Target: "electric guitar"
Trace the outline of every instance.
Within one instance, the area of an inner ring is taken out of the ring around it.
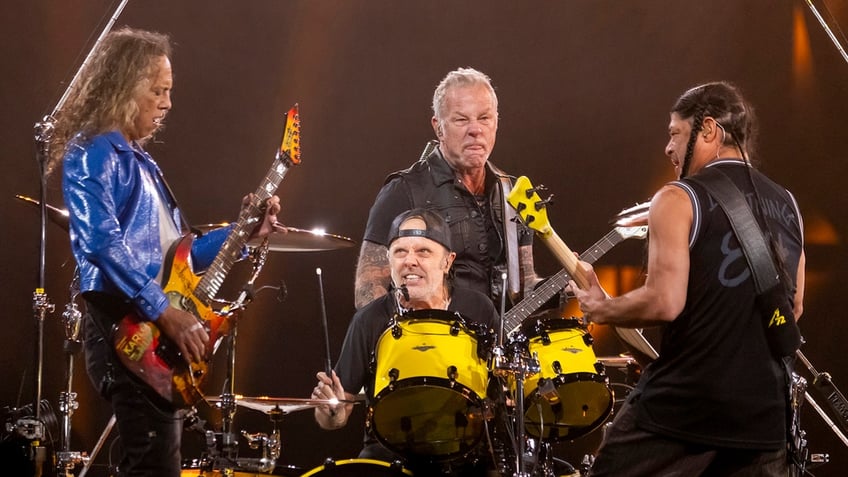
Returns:
[[[195,235],[189,234],[176,241],[167,253],[163,265],[163,289],[171,305],[194,315],[210,336],[210,341],[207,345],[207,356],[211,355],[212,345],[228,333],[229,327],[225,315],[213,310],[211,304],[233,264],[241,258],[243,249],[252,231],[263,219],[263,203],[274,194],[289,169],[300,162],[300,121],[297,103],[287,112],[283,139],[270,169],[254,194],[253,200],[241,210],[239,217],[210,266],[201,275],[194,272],[190,255]],[[188,365],[176,345],[158,329],[154,322],[143,320],[134,312],[124,316],[113,328],[113,346],[120,361],[126,368],[159,395],[179,408],[191,406],[203,398],[199,387],[210,371],[208,361]]]
[[[522,322],[565,287],[572,278],[567,270],[563,269],[549,277],[536,288],[530,292],[518,303],[505,313],[503,318],[504,328],[510,335],[520,329]],[[641,226],[621,227],[614,228],[581,255],[579,259],[592,264],[614,247],[623,241],[631,238],[644,239],[647,235],[648,228],[645,224]]]
[[[541,238],[565,269],[561,272],[573,279],[579,288],[585,289],[590,286],[586,275],[587,271],[579,262],[576,256],[556,233],[551,226],[547,217],[546,205],[549,201],[542,200],[526,176],[521,176],[516,181],[507,198],[508,202],[515,208],[519,216],[528,227],[535,231],[537,236]],[[654,360],[659,356],[651,344],[647,341],[639,330],[616,327],[611,327],[619,338],[622,339],[641,364]],[[561,276],[566,284],[568,279]],[[591,258],[597,259],[603,254]]]

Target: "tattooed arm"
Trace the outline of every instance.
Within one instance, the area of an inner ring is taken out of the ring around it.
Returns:
[[[369,241],[363,240],[355,274],[355,307],[359,309],[388,292],[391,282],[387,251],[385,246]]]
[[[525,294],[529,291],[533,290],[536,285],[542,280],[536,273],[534,267],[533,250],[532,245],[524,245],[519,247],[518,254],[519,252],[520,277],[522,289]]]

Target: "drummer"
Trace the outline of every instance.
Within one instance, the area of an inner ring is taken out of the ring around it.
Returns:
[[[388,256],[391,274],[392,290],[356,312],[350,324],[331,380],[324,371],[317,373],[318,382],[312,393],[314,399],[343,399],[349,401],[332,406],[320,406],[315,409],[315,419],[322,429],[337,429],[346,425],[353,409],[354,392],[364,389],[368,406],[373,402],[375,381],[371,361],[381,335],[388,327],[392,318],[412,310],[447,310],[457,312],[465,318],[482,324],[489,329],[495,329],[498,318],[491,299],[478,291],[452,287],[451,268],[457,253],[452,251],[449,226],[438,213],[420,208],[403,212],[395,218],[389,231],[388,242]],[[360,458],[390,462],[400,459],[417,475],[485,475],[485,469],[474,469],[484,464],[456,464],[451,472],[444,469],[422,468],[408,456],[399,456],[380,444],[371,432],[366,431]]]

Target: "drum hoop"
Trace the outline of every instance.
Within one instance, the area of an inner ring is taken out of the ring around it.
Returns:
[[[608,385],[608,378],[606,375],[586,372],[578,372],[574,373],[566,373],[560,374],[555,377],[550,379],[557,385],[567,384],[579,382],[594,382],[606,385]]]
[[[371,459],[363,458],[351,459],[337,460],[329,459],[319,466],[317,466],[301,476],[302,477],[308,477],[313,475],[318,472],[324,471],[340,465],[357,464],[371,464],[392,469],[393,463]],[[395,468],[397,475],[413,475],[409,470],[402,466],[399,470]]]
[[[374,403],[368,409],[372,409],[378,404],[380,400],[396,390],[414,387],[428,386],[457,391],[456,394],[460,394],[473,404],[481,404],[483,399],[479,397],[475,391],[467,386],[458,381],[452,381],[446,378],[427,376],[418,376],[401,379],[389,384],[380,391],[374,398]]]
[[[556,317],[549,317],[536,320],[528,320],[523,323],[520,328],[520,333],[529,339],[539,336],[540,332],[544,332],[548,333],[567,330],[579,330],[588,333],[588,328],[580,321],[574,318],[567,319]]]

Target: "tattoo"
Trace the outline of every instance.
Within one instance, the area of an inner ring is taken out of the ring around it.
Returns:
[[[355,306],[358,310],[375,299],[388,293],[391,281],[391,277],[386,247],[369,241],[363,241],[356,269],[355,280]]]
[[[521,285],[525,291],[534,289],[533,288],[539,280],[535,272],[532,246],[527,245],[519,247],[519,255],[520,271]]]

